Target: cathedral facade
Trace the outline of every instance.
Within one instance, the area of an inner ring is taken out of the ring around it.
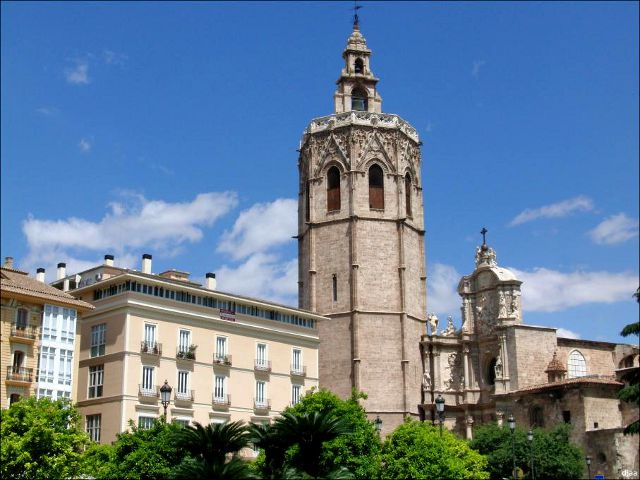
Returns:
[[[299,306],[327,317],[319,323],[319,384],[345,398],[356,388],[369,396],[363,403],[369,417],[383,419],[383,434],[391,431],[408,416],[437,422],[436,400],[445,402],[445,426],[470,439],[475,425],[492,422],[503,424],[510,415],[523,428],[548,427],[561,422],[573,424],[572,438],[593,461],[593,471],[619,478],[625,468],[638,471],[638,437],[623,436],[622,429],[638,416],[638,407],[620,402],[616,394],[623,386],[619,376],[638,367],[638,347],[613,343],[559,338],[554,328],[524,324],[522,312],[521,282],[511,271],[498,265],[496,252],[484,242],[476,250],[474,271],[461,279],[457,290],[461,298],[461,324],[458,328],[450,316],[442,326],[435,315],[427,315],[423,201],[421,179],[420,139],[415,129],[398,115],[382,113],[382,101],[371,66],[371,53],[356,21],[343,54],[344,64],[334,96],[334,113],[313,119],[304,131],[299,150]]]

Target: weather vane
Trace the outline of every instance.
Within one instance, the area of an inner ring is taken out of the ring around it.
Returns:
[[[482,234],[483,238],[483,245],[486,245],[486,233],[488,233],[488,231],[484,226],[483,229],[479,232]]]
[[[362,6],[358,5],[357,4],[357,0],[354,0],[354,5],[353,9],[354,13],[354,27],[356,27],[356,29],[359,25],[359,18],[357,12],[358,10],[362,8]]]

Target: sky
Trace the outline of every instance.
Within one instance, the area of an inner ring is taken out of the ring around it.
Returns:
[[[171,268],[189,271],[197,282],[209,271],[217,273],[218,289],[297,305],[297,196],[297,150],[302,132],[311,119],[333,113],[333,96],[352,22],[352,2],[80,2],[1,2],[1,256],[14,256],[16,265],[32,273],[42,266],[53,281],[57,262],[66,262],[69,274],[101,263],[105,253],[116,255],[115,265],[139,269],[143,252],[152,254],[155,273]],[[475,247],[481,243],[480,229],[488,228],[487,242],[496,250],[499,265],[512,269],[521,281],[525,323],[561,328],[559,335],[601,341],[622,341],[618,331],[638,318],[638,306],[632,296],[638,286],[639,122],[638,2],[365,2],[360,12],[360,28],[373,52],[370,67],[379,80],[383,112],[399,114],[416,128],[422,140],[422,171],[429,312],[453,316],[458,326],[460,301],[455,289],[461,276],[473,272]]]

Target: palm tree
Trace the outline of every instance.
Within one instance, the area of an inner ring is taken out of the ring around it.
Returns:
[[[291,445],[284,442],[273,425],[266,424],[252,424],[248,427],[251,444],[265,451],[265,460],[262,472],[263,478],[268,479],[277,479],[290,477],[292,475],[287,475],[285,471],[285,458],[287,450]]]
[[[202,425],[197,422],[178,431],[176,435],[176,443],[177,447],[184,450],[189,456],[177,467],[174,477],[178,479],[203,479],[214,478],[218,479],[237,478],[250,478],[251,474],[247,465],[244,461],[237,457],[237,453],[248,445],[249,439],[247,429],[243,422],[239,421],[230,423]]]

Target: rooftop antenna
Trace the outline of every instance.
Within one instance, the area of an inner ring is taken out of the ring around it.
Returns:
[[[357,5],[357,0],[354,0],[354,5],[353,9],[354,13],[353,25],[354,29],[358,30],[359,28],[359,23],[358,10],[362,8],[362,6],[361,5]]]

